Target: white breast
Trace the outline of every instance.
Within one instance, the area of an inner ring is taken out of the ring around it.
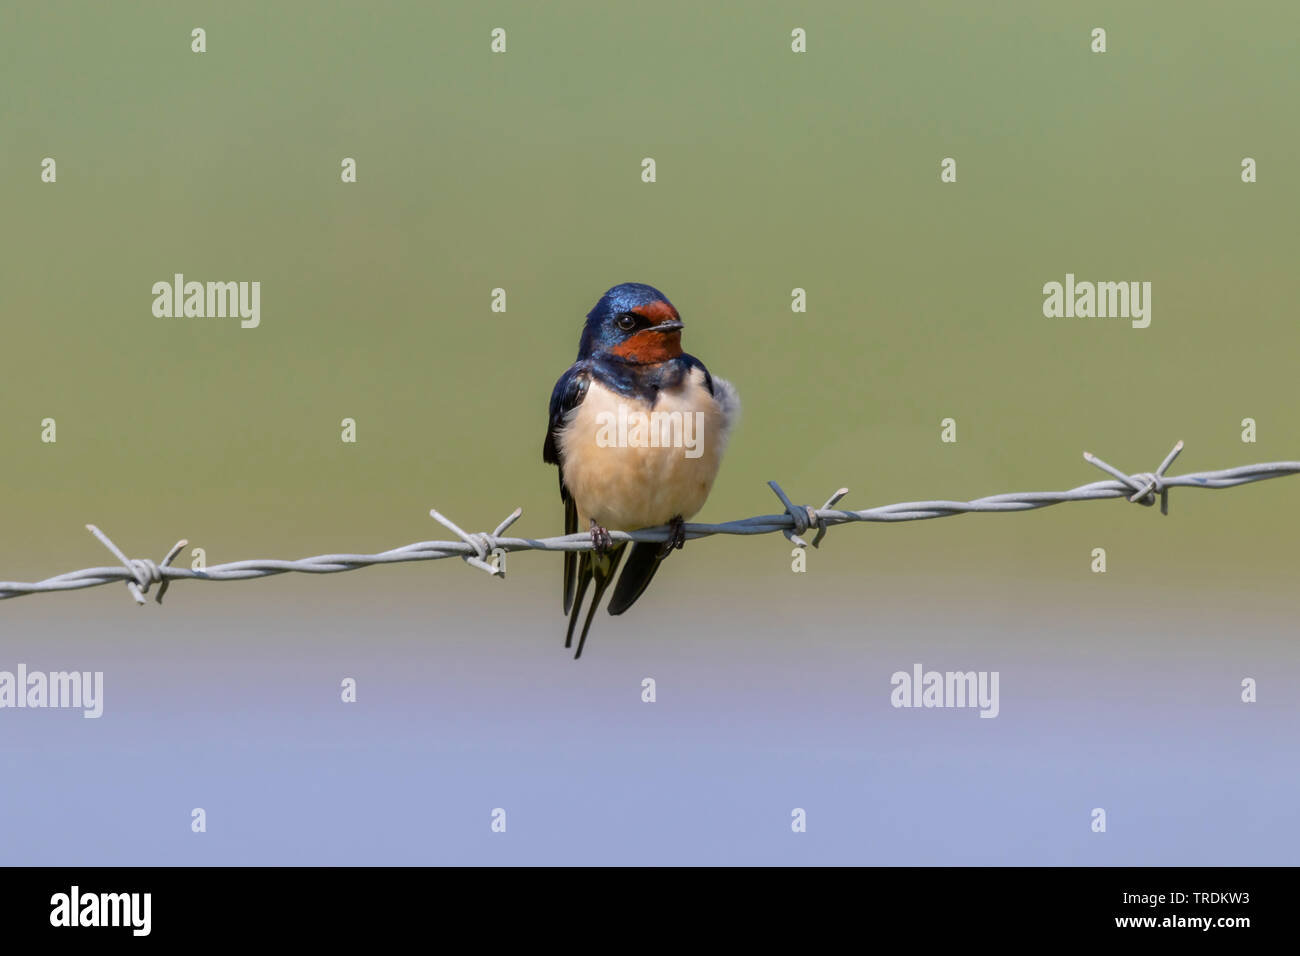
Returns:
[[[710,395],[700,369],[694,369],[676,389],[661,391],[653,409],[638,399],[619,395],[593,380],[581,405],[571,411],[560,438],[564,480],[578,507],[580,530],[586,530],[591,519],[611,530],[630,530],[662,524],[678,515],[688,520],[703,507],[717,473],[730,430],[739,416],[739,400],[731,384],[714,376],[715,395]]]

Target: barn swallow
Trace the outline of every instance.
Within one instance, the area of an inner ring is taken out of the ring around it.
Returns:
[[[676,308],[655,287],[626,282],[607,290],[586,317],[576,361],[557,381],[551,397],[543,461],[558,466],[566,535],[589,529],[593,550],[564,553],[563,608],[569,619],[565,646],[570,648],[585,594],[594,579],[594,588],[574,657],[580,657],[596,608],[618,569],[628,543],[612,544],[607,528],[628,531],[667,524],[672,537],[664,543],[635,542],[607,607],[611,616],[623,613],[642,595],[667,554],[685,544],[684,522],[699,512],[714,482],[730,431],[739,416],[739,399],[732,385],[712,375],[701,361],[681,350],[682,320]]]

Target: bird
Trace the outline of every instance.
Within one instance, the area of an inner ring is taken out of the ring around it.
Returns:
[[[618,569],[629,542],[612,543],[608,529],[628,531],[667,524],[671,536],[664,542],[634,542],[607,607],[611,615],[623,614],[644,593],[665,557],[685,543],[684,523],[700,510],[712,488],[731,432],[739,418],[740,401],[731,383],[710,373],[702,361],[682,350],[682,316],[664,294],[650,285],[628,282],[608,288],[585,318],[576,361],[561,375],[552,392],[542,460],[558,467],[566,535],[587,530],[593,549],[564,553],[563,610],[569,617],[565,647],[570,648],[587,590],[593,589],[573,659],[580,659],[595,612]]]

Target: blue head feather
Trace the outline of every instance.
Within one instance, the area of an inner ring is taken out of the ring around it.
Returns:
[[[589,358],[595,352],[609,349],[625,340],[631,334],[617,328],[617,318],[624,313],[658,302],[671,304],[665,295],[653,287],[642,283],[621,283],[606,291],[588,314],[580,342],[578,357],[579,361]]]

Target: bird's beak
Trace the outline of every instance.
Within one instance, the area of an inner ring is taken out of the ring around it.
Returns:
[[[679,331],[684,328],[684,324],[678,320],[666,320],[649,327],[648,331],[655,331],[665,333]]]

